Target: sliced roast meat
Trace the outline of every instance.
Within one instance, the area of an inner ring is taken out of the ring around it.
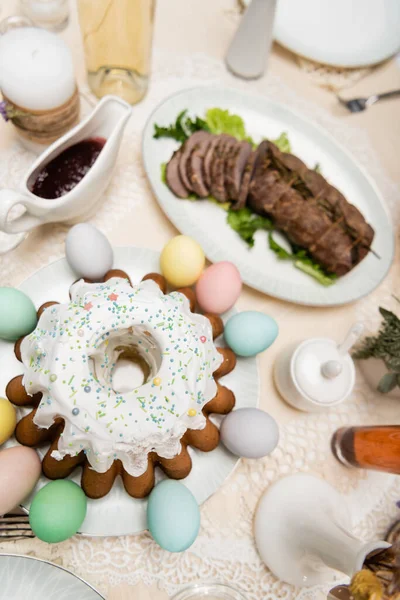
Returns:
[[[186,188],[190,191],[194,191],[188,176],[188,168],[187,168],[189,159],[194,148],[198,145],[204,140],[210,138],[211,134],[203,130],[201,130],[192,134],[184,143],[181,149],[181,155],[179,167],[180,174],[182,181]]]
[[[219,135],[214,135],[212,138],[204,159],[203,167],[204,171],[205,183],[210,190],[211,187],[211,171],[213,159],[214,152],[218,143],[223,139],[229,137],[224,134]]]
[[[238,198],[236,202],[231,205],[232,210],[238,210],[244,207],[246,203],[248,196],[250,185],[253,175],[255,164],[256,152],[251,152],[246,164],[243,174]]]
[[[211,169],[211,186],[210,190],[212,195],[220,202],[225,202],[229,199],[227,190],[225,186],[225,169],[226,161],[233,147],[238,143],[236,139],[227,135],[228,139],[221,139],[215,149]]]
[[[179,170],[179,166],[181,155],[181,151],[179,150],[175,152],[166,166],[166,181],[168,186],[173,193],[177,196],[181,198],[187,198],[189,195],[189,191],[184,185],[181,178]]]
[[[225,181],[225,185],[230,200],[237,201],[239,198],[240,188],[243,176],[249,157],[253,151],[250,143],[246,141],[241,141],[232,150],[226,162]]]
[[[212,139],[213,137],[209,136],[201,140],[193,149],[187,164],[187,174],[193,190],[198,197],[204,198],[209,195],[209,188],[206,183],[204,172],[204,159]]]

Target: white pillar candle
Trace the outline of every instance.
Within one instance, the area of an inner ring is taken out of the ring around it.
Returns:
[[[24,27],[10,30],[0,37],[0,91],[13,103],[30,111],[45,111],[54,109],[66,103],[73,95],[76,87],[72,55],[67,45],[56,35],[43,29]]]
[[[20,0],[21,7],[25,15],[31,19],[36,25],[54,30],[67,23],[69,15],[69,7],[68,0]]]

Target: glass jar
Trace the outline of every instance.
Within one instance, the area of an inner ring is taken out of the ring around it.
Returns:
[[[338,460],[347,466],[387,472],[389,473],[400,474],[400,425],[392,425],[390,426],[367,426],[342,428],[337,430],[332,439],[332,449],[335,456]]]
[[[131,104],[139,102],[146,94],[149,79],[154,18],[155,0],[78,0],[78,9],[86,61],[89,86],[96,96],[100,98],[108,94],[114,94],[122,98]]]

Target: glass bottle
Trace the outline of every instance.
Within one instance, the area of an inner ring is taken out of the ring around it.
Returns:
[[[332,450],[336,458],[341,462],[347,466],[383,471],[396,474],[400,474],[400,425],[392,425],[390,426],[368,426],[341,428],[336,431],[332,439]]]
[[[107,94],[115,94],[132,104],[139,102],[146,94],[149,78],[154,17],[155,0],[78,0],[78,9],[85,54],[89,85],[96,96],[100,98]]]

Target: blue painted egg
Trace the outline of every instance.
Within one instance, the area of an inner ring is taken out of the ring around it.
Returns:
[[[230,318],[225,327],[224,336],[226,341],[229,346],[237,355],[245,357],[253,356],[267,349],[275,340],[278,334],[278,326],[275,320],[270,316],[260,312],[254,311],[245,311],[237,314]]]
[[[153,488],[148,500],[147,513],[147,522],[148,528],[153,538],[160,547],[171,552],[182,552],[193,544],[198,534],[200,526],[200,512],[198,504],[192,493],[182,484],[174,480],[163,480]]]
[[[35,329],[37,322],[37,317],[36,310],[30,298],[20,290],[9,287],[0,287],[0,339],[11,341],[15,341],[21,337],[30,333]]]

